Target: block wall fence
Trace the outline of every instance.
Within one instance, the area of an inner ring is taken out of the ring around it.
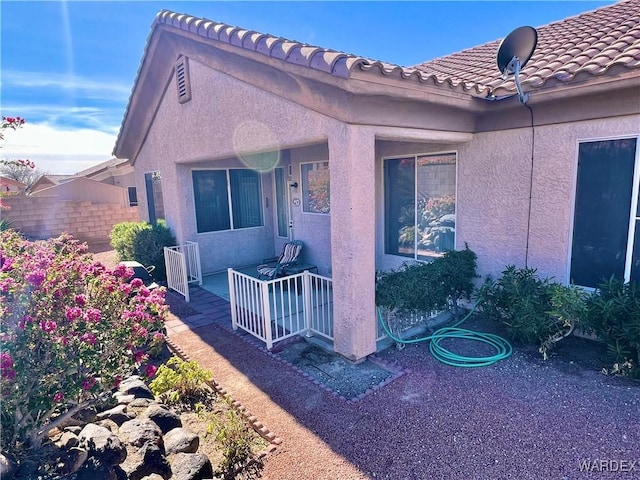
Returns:
[[[139,221],[139,215],[137,207],[127,207],[117,204],[95,204],[85,201],[63,201],[50,197],[33,197],[21,195],[3,197],[2,202],[11,209],[0,211],[0,217],[7,220],[12,228],[22,233],[30,239],[45,239],[58,236],[64,232],[71,234],[74,238],[92,245],[109,243],[109,233],[115,224],[130,221]]]

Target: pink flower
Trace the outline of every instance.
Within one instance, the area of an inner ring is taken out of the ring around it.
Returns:
[[[135,288],[139,288],[144,285],[143,281],[139,278],[133,278],[130,283],[131,287]]]
[[[87,308],[84,314],[84,317],[85,321],[90,322],[98,323],[101,319],[101,311],[97,309],[93,308]]]
[[[60,403],[62,402],[64,398],[64,394],[62,391],[58,391],[53,397],[53,401],[56,403]]]
[[[142,297],[148,297],[150,294],[150,292],[148,288],[143,286],[143,287],[140,288],[139,293]]]
[[[45,273],[42,271],[34,271],[36,272],[31,272],[26,275],[26,281],[32,285],[37,288],[41,286],[44,281],[45,277]]]
[[[50,333],[54,331],[57,327],[57,323],[53,321],[47,320],[45,321],[41,321],[40,324],[40,328],[47,333]]]
[[[75,297],[74,299],[76,303],[77,304],[82,307],[83,306],[86,304],[86,299],[85,295],[79,294],[81,295],[75,295]]]
[[[95,385],[96,381],[97,380],[93,377],[86,377],[82,384],[82,389],[85,390],[89,390]]]
[[[82,316],[82,309],[78,307],[70,307],[72,308],[67,308],[65,312],[65,316],[68,321],[72,321]]]
[[[137,363],[141,363],[147,359],[148,357],[148,355],[143,352],[139,350],[134,353],[134,362]]]
[[[0,376],[6,379],[10,380],[16,377],[16,372],[13,367],[14,367],[14,363],[12,358],[10,354],[5,352],[0,354]]]
[[[164,340],[164,335],[160,332],[156,332],[153,336],[153,340],[157,342]]]
[[[153,377],[156,373],[158,369],[155,365],[151,364],[148,364],[145,369],[145,375],[148,379],[149,378]]]
[[[68,338],[64,336],[59,336],[55,338],[55,341],[62,344],[62,345],[67,346],[69,342]]]
[[[114,379],[114,388],[118,388],[123,379],[121,375],[117,375]]]
[[[90,332],[86,332],[80,337],[81,341],[85,343],[90,345],[94,345],[97,339],[95,335],[94,334]]]
[[[122,284],[119,286],[119,290],[127,295],[129,295],[131,292],[132,288],[131,284]]]
[[[0,368],[4,369],[7,368],[12,368],[14,364],[13,360],[10,354],[5,352],[1,353],[0,354]]]
[[[113,270],[113,274],[115,277],[122,278],[129,278],[134,274],[133,270],[125,266],[125,265],[120,264]]]

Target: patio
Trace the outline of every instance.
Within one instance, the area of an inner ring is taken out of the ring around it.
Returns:
[[[613,478],[639,478],[637,446],[640,442],[640,389],[637,385],[558,358],[546,362],[534,353],[516,351],[510,358],[491,367],[476,369],[460,369],[444,365],[432,359],[426,344],[411,345],[402,350],[389,349],[377,355],[377,359],[405,373],[387,384],[369,393],[356,403],[346,402],[300,373],[245,333],[230,330],[229,303],[202,289],[192,287],[192,301],[184,315],[167,325],[169,337],[180,349],[213,373],[214,379],[282,442],[275,454],[267,457],[262,478],[283,480],[305,478],[332,479],[424,479],[561,479],[592,478],[584,470],[586,461],[617,461],[634,470],[608,473]]]

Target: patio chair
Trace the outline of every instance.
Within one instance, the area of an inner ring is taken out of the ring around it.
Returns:
[[[263,260],[264,263],[257,267],[259,280],[264,278],[273,279],[284,275],[284,268],[297,263],[299,257],[303,247],[303,242],[299,240],[295,240],[285,244],[282,254],[277,258]]]

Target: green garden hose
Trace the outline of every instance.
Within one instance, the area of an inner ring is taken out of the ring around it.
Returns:
[[[437,330],[431,335],[418,338],[405,340],[398,338],[392,334],[383,319],[380,307],[377,307],[378,317],[381,324],[386,334],[393,340],[398,343],[405,344],[411,344],[430,340],[429,349],[433,356],[439,361],[445,364],[457,367],[481,367],[491,365],[502,359],[509,357],[512,352],[512,346],[506,339],[494,334],[477,332],[461,328],[457,328],[475,311],[477,303],[464,318],[449,327],[444,327]],[[444,347],[441,342],[447,339],[460,339],[477,341],[488,344],[497,351],[494,355],[482,357],[469,357],[456,354]]]

